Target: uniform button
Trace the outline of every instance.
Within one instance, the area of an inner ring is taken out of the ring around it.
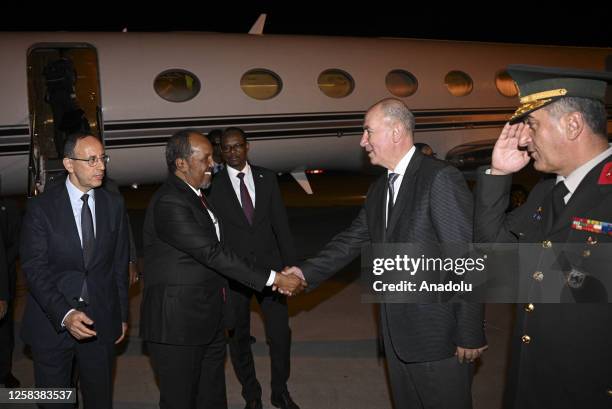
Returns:
[[[612,397],[612,388],[608,388],[607,391],[607,395],[610,397]]]
[[[525,304],[524,309],[527,312],[533,312],[535,308],[534,304],[530,303],[529,304]]]
[[[542,243],[542,247],[548,249],[552,247],[552,242],[549,240],[544,240]]]
[[[534,272],[532,277],[533,277],[534,280],[539,282],[543,281],[544,277],[544,276],[543,272],[539,271],[535,271],[537,272]]]
[[[523,335],[521,338],[523,343],[525,344],[529,344],[531,340],[531,339],[529,335]]]
[[[590,250],[584,250],[583,253],[583,257],[585,257],[585,258],[590,256],[591,254]]]

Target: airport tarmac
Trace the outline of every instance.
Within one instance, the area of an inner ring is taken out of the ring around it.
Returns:
[[[379,357],[377,343],[376,305],[362,303],[359,282],[359,259],[312,292],[289,299],[290,321],[292,332],[291,375],[288,386],[292,396],[302,409],[315,408],[319,409],[360,408],[392,409],[385,372],[384,359]],[[279,178],[299,256],[304,259],[312,255],[336,233],[348,225],[358,211],[368,187],[374,176],[351,174],[326,174],[310,177],[316,194],[310,198],[287,176]],[[149,361],[139,337],[139,311],[142,289],[139,284],[130,289],[130,320],[129,339],[119,347],[116,369],[114,399],[114,409],[152,409],[158,407],[159,392]],[[501,405],[513,308],[508,304],[488,304],[486,310],[486,327],[489,349],[478,364],[473,386],[474,409],[499,409]],[[270,408],[270,364],[263,326],[255,301],[252,310],[252,334],[257,340],[253,349],[258,378],[262,386],[264,408]],[[125,191],[132,224],[137,238],[137,246],[142,249],[140,236],[145,206],[155,187],[142,187],[137,191]],[[32,362],[21,340],[17,336],[13,372],[21,381],[23,387],[33,386],[33,373]],[[228,404],[231,409],[244,408],[244,402],[240,393],[240,386],[228,361],[226,365]],[[23,277],[19,277],[16,307],[16,332],[19,332],[26,291]],[[6,405],[7,409],[34,408],[34,405]]]

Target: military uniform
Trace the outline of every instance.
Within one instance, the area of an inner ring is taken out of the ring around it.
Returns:
[[[541,296],[546,283],[559,277],[551,272],[562,247],[569,248],[568,255],[555,268],[569,272],[557,297],[558,303],[530,303],[518,305],[516,321],[512,341],[512,354],[504,403],[507,409],[557,409],[582,408],[595,409],[612,408],[612,308],[609,281],[612,274],[612,147],[591,160],[596,163],[584,176],[558,217],[552,218],[554,178],[543,180],[534,187],[526,203],[509,214],[505,214],[509,198],[512,176],[478,175],[475,212],[475,241],[528,244],[529,257],[521,254],[520,277],[522,281],[532,280],[527,289],[528,296]],[[519,67],[514,73],[509,70],[521,90],[523,104],[515,115],[515,121],[563,96],[577,96],[599,99],[604,98],[606,81],[612,79],[612,73],[597,85],[592,83],[597,75],[581,77],[581,71],[568,78],[563,78],[564,73],[543,67],[535,72]],[[582,274],[582,281],[571,280],[574,272]]]

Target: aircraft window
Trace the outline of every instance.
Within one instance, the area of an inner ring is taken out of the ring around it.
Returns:
[[[449,92],[454,96],[465,96],[471,93],[473,89],[473,81],[469,75],[462,71],[450,71],[445,77],[445,84]]]
[[[193,98],[199,93],[201,86],[199,79],[193,74],[185,70],[177,69],[171,69],[161,73],[154,79],[154,88],[157,94],[162,98],[171,102],[184,102]]]
[[[347,73],[338,69],[328,69],[321,73],[318,78],[318,85],[321,91],[326,95],[333,98],[342,98],[351,94],[354,89],[355,84],[353,78]]]
[[[412,95],[418,90],[418,81],[414,75],[404,70],[397,69],[389,72],[386,77],[386,86],[390,93],[398,97],[407,97]]]
[[[240,85],[244,93],[255,99],[262,100],[270,99],[278,95],[282,89],[282,81],[278,75],[271,71],[263,69],[254,69],[245,73],[241,78]]]
[[[515,83],[507,71],[503,70],[497,73],[495,78],[495,82],[497,89],[503,96],[510,97],[515,97],[518,95],[518,91],[517,87]]]

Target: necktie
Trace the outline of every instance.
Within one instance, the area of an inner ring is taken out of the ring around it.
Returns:
[[[83,257],[86,270],[92,258],[95,242],[93,219],[88,203],[89,194],[83,194],[81,198],[83,204],[81,214],[81,223],[82,243]],[[81,290],[81,299],[86,302],[88,301],[87,278],[87,273]]]
[[[556,221],[562,212],[565,207],[565,203],[564,198],[569,191],[563,180],[555,185],[552,191],[553,218],[554,221]]]
[[[389,173],[388,178],[388,192],[387,215],[387,228],[389,225],[391,220],[392,212],[394,204],[394,183],[399,176],[399,174],[393,173]]]
[[[212,215],[212,220],[214,224],[217,224],[217,220],[209,205],[207,200],[204,194],[203,194],[201,190],[198,195],[199,198],[207,214]]]
[[[241,171],[237,176],[240,180],[240,192],[242,207],[248,222],[252,225],[254,213],[254,207],[250,196],[248,190],[244,181],[245,174]]]

